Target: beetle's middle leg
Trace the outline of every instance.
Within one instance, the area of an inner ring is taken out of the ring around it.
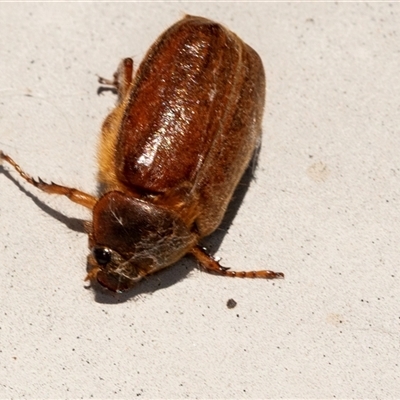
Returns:
[[[207,272],[219,275],[232,277],[247,278],[277,279],[284,278],[284,274],[279,272],[269,271],[271,270],[245,271],[232,271],[227,268],[222,266],[200,246],[195,246],[190,252],[197,260],[202,268],[204,268]]]

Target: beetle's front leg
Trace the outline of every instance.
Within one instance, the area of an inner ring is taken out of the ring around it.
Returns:
[[[269,271],[271,270],[247,271],[232,271],[228,268],[222,266],[200,246],[195,246],[190,252],[197,260],[201,267],[205,269],[207,272],[219,275],[232,277],[247,278],[277,279],[284,278],[284,274],[279,272]]]
[[[37,180],[33,179],[30,175],[26,174],[21,168],[12,158],[0,151],[0,160],[3,160],[9,163],[19,173],[21,177],[29,183],[41,190],[47,193],[52,194],[64,195],[74,202],[93,210],[94,205],[96,204],[97,200],[96,198],[88,194],[78,190],[74,188],[65,187],[54,183],[48,184],[43,181],[39,178]]]

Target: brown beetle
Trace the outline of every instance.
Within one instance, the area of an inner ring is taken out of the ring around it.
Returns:
[[[27,182],[47,193],[64,195],[74,202],[93,210],[93,223],[87,223],[91,253],[89,257],[90,270],[86,279],[95,280],[112,291],[123,291],[132,287],[145,276],[169,266],[190,252],[205,270],[224,276],[274,279],[283,277],[282,273],[264,270],[260,271],[236,272],[223,267],[198,245],[200,239],[212,233],[219,225],[234,191],[260,141],[262,116],[265,96],[265,78],[262,63],[257,53],[234,34],[217,23],[200,17],[187,16],[170,28],[154,43],[134,76],[132,58],[122,60],[112,82],[101,78],[100,83],[114,85],[118,93],[118,104],[103,123],[99,153],[101,196],[97,198],[78,190],[31,178],[7,155],[0,151],[0,158],[11,164]]]

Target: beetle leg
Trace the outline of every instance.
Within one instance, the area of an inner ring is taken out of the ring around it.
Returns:
[[[113,80],[106,79],[101,77],[100,76],[98,80],[100,84],[102,84],[115,87],[117,90],[120,103],[123,101],[128,93],[132,83],[133,77],[133,60],[130,58],[124,58],[120,63],[117,70],[114,75]]]
[[[255,278],[272,279],[285,278],[283,273],[266,270],[252,271],[231,271],[227,268],[222,266],[200,246],[196,246],[191,249],[190,253],[196,258],[202,268],[204,268],[207,272],[219,275],[232,277],[247,278]]]
[[[51,194],[55,194],[64,195],[74,202],[93,210],[94,205],[96,204],[97,200],[96,198],[88,194],[78,190],[74,188],[65,187],[54,183],[48,184],[43,181],[39,177],[37,181],[24,172],[21,168],[12,158],[0,151],[0,160],[3,160],[9,163],[19,173],[21,177],[29,183],[41,190],[47,193]]]

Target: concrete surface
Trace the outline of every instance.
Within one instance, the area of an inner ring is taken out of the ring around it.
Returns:
[[[5,168],[0,174],[0,398],[398,398],[400,394],[400,275],[399,271],[400,215],[400,3],[176,3],[1,3],[0,9],[0,146],[33,175],[95,193],[95,149],[101,124],[116,99],[110,91],[98,95],[97,75],[111,77],[121,57],[132,56],[137,64],[156,37],[185,13],[203,15],[227,25],[260,53],[267,71],[268,88],[263,145],[256,175],[228,232],[220,232],[207,242],[224,264],[236,269],[266,268],[284,272],[287,278],[278,282],[227,279],[202,273],[189,258],[148,281],[126,296],[96,294],[84,285],[88,237],[80,231],[79,219],[91,217],[82,208],[63,199],[47,196],[22,182],[15,173]],[[230,297],[238,303],[232,310],[225,306]]]

